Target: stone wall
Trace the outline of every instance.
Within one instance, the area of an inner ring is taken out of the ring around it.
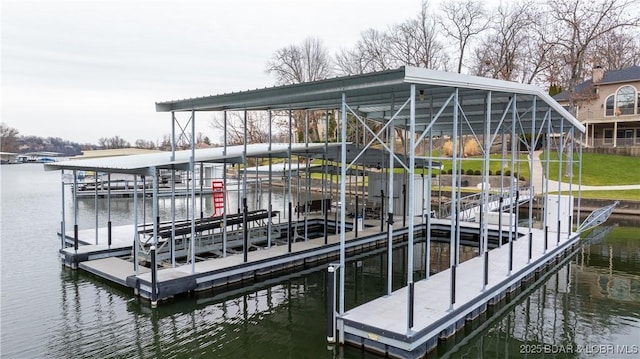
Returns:
[[[462,187],[472,187],[476,188],[482,181],[483,176],[471,175],[462,175],[460,178],[462,182]],[[452,175],[441,175],[434,178],[433,185],[434,187],[438,185],[438,180],[440,180],[442,186],[452,186]],[[489,176],[490,189],[499,189],[500,187],[501,176]],[[508,188],[510,181],[510,177],[505,176],[502,177],[503,187]],[[530,186],[528,181],[518,181],[521,188]]]
[[[593,153],[604,154],[619,155],[635,157],[640,157],[640,147],[597,147],[595,148],[583,148],[583,153]]]

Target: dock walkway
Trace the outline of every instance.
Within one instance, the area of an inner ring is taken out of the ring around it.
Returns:
[[[576,233],[562,234],[557,244],[557,233],[549,233],[548,250],[544,254],[544,230],[532,229],[532,259],[528,264],[528,236],[522,236],[513,242],[513,269],[509,273],[509,244],[489,251],[489,272],[488,285],[483,289],[484,260],[482,256],[475,257],[458,265],[457,270],[456,296],[454,305],[450,306],[451,269],[445,270],[415,283],[414,326],[408,331],[408,323],[398,318],[407,318],[407,287],[394,291],[390,296],[384,296],[346,311],[343,316],[338,316],[338,328],[342,328],[345,342],[392,357],[409,358],[419,358],[436,347],[439,338],[447,338],[463,327],[466,320],[471,320],[486,310],[487,306],[495,303],[533,277],[548,264],[560,257],[578,241],[579,237]],[[527,233],[529,229],[520,227],[519,233]]]
[[[309,264],[327,262],[339,256],[340,234],[331,233],[327,239],[327,244],[324,243],[324,236],[304,241],[291,242],[291,253],[286,243],[247,252],[247,261],[244,262],[242,254],[230,254],[225,257],[213,258],[197,261],[193,264],[184,262],[173,267],[160,266],[157,271],[157,301],[165,300],[179,294],[224,286],[245,280],[253,280],[259,277],[273,274]],[[130,257],[132,249],[132,226],[114,227],[114,239],[110,250],[106,244],[80,245],[77,252],[71,246],[60,251],[63,262],[66,257],[74,258],[64,262],[76,263],[74,268],[78,267],[103,278],[133,288],[135,293],[144,298],[151,299],[151,271],[141,265],[136,275],[133,262],[119,258],[108,258],[119,256]],[[346,249],[348,253],[364,252],[370,249],[386,246],[388,233],[380,231],[379,220],[366,220],[364,229],[359,230],[357,239],[354,231],[346,231]],[[446,231],[450,229],[449,221],[433,219],[432,226],[435,230]],[[79,231],[84,243],[91,243],[95,237],[93,230]],[[408,228],[394,228],[394,241],[401,241],[403,235],[408,234]],[[423,226],[417,225],[414,231],[422,231]],[[397,216],[396,221],[401,222],[401,218]]]

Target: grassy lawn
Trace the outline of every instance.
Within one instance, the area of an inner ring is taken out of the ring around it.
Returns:
[[[499,170],[511,171],[511,165],[510,161],[506,161],[506,167],[502,168],[502,154],[492,154],[490,157],[489,169],[494,174]],[[519,161],[514,164],[515,171],[521,176],[527,179],[530,177],[528,155],[521,154],[519,157]],[[482,157],[473,157],[462,160],[462,169],[465,171],[470,170],[477,171],[481,171],[483,166]],[[452,160],[442,161],[444,166],[444,172],[452,168]]]
[[[582,185],[635,185],[640,184],[640,158],[635,157],[601,154],[583,153],[582,158]],[[559,159],[557,152],[551,152],[549,165],[550,171],[549,179],[558,181],[558,176],[559,162],[552,162]],[[578,183],[578,174],[579,168],[576,162],[573,167],[573,178],[572,183]],[[569,178],[566,174],[565,167],[567,164],[563,162],[562,179],[563,182],[569,182]],[[546,169],[546,155],[543,153],[540,158],[544,169]],[[574,160],[578,161],[578,155],[574,154]]]
[[[581,191],[580,193],[582,198],[600,199],[621,200],[631,200],[640,201],[640,190],[605,190],[600,190],[596,191]],[[577,197],[577,190],[573,191],[573,195]],[[562,194],[567,195],[570,193],[567,191],[563,191]],[[554,193],[557,194],[557,192]]]

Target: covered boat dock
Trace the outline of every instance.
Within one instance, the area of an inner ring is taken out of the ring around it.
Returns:
[[[242,254],[232,255],[224,248],[220,258],[198,262],[194,245],[186,247],[190,252],[185,262],[177,264],[172,254],[169,268],[159,268],[155,252],[162,243],[161,227],[175,233],[174,224],[161,224],[154,206],[149,273],[138,271],[140,243],[134,245],[135,271],[124,281],[153,303],[167,298],[157,293],[176,294],[181,290],[198,290],[219,280],[221,276],[241,278],[272,267],[306,260],[293,252],[312,253],[316,259],[335,250],[338,260],[328,268],[336,283],[335,304],[331,306],[326,339],[355,345],[396,357],[419,357],[435,347],[438,337],[448,337],[506,293],[517,288],[545,266],[564,254],[578,241],[579,185],[569,188],[569,195],[542,193],[543,217],[534,219],[531,196],[525,203],[529,204],[528,218],[519,218],[520,195],[536,193],[532,179],[525,188],[512,175],[525,166],[531,178],[541,177],[528,159],[538,147],[544,149],[547,174],[550,162],[558,162],[561,178],[566,168],[574,168],[574,156],[579,156],[584,128],[576,119],[537,86],[410,67],[393,70],[248,91],[157,103],[156,111],[170,113],[173,143],[191,129],[191,150],[159,154],[122,164],[130,159],[96,159],[94,163],[80,161],[48,164],[47,168],[73,171],[82,168],[103,172],[119,172],[156,177],[158,169],[193,171],[200,162],[216,162],[249,168],[249,158],[285,158],[302,158],[307,166],[316,158],[326,169],[332,161],[337,173],[322,172],[322,195],[343,205],[335,209],[333,240],[327,232],[329,217],[328,206],[324,207],[318,220],[324,221],[324,239],[313,248],[306,227],[313,220],[306,209],[294,223],[292,212],[293,195],[291,175],[284,179],[287,190],[284,221],[276,226],[285,230],[287,250],[273,242],[273,202],[247,205],[246,196],[239,199],[237,214],[244,219],[238,231],[248,231],[247,215],[256,210],[267,211],[266,236],[268,250],[250,252],[245,233]],[[197,114],[205,112],[226,112],[243,111],[246,128],[248,111],[259,111],[288,119],[288,143],[227,145],[226,130],[223,148],[196,151],[193,136]],[[354,308],[345,308],[344,268],[351,248],[373,245],[388,248],[386,296]],[[330,139],[326,134],[323,143],[311,143],[306,134],[304,143],[293,143],[292,120],[294,110],[308,122],[310,112],[322,113],[324,121],[337,121],[339,137]],[[462,204],[462,162],[468,160],[463,143],[471,138],[480,146],[482,185],[473,207]],[[434,219],[431,195],[435,176],[447,162],[452,174],[451,186],[446,188],[450,198],[447,218]],[[430,276],[430,240],[435,226],[449,234],[449,269]],[[392,249],[397,236],[406,238],[407,254],[406,287],[392,292]],[[380,180],[356,191],[355,208],[346,210],[349,197],[346,179],[351,170],[362,168],[377,169]],[[347,221],[350,214],[356,219],[366,213],[357,196],[380,199],[379,227],[365,226],[358,235],[357,226]],[[477,235],[478,257],[460,263],[461,233],[471,230]],[[489,189],[491,154],[497,144],[500,148],[502,167],[499,189]],[[190,213],[190,238],[195,241],[197,222],[194,190]],[[295,243],[290,227],[304,222],[303,242]],[[425,264],[426,274],[422,281],[414,282],[415,260]],[[425,256],[415,256],[413,248],[418,239],[427,241]],[[239,179],[244,196],[252,172],[247,169]],[[330,188],[329,175],[338,175],[341,180],[336,189]],[[227,228],[226,221],[218,233],[226,244]],[[490,248],[489,239],[498,235],[498,248]],[[451,153],[444,154],[442,143],[449,142]],[[574,191],[577,195],[578,215],[574,216]],[[63,251],[74,251],[66,247],[63,224]],[[497,201],[502,204],[497,212],[491,204]],[[462,214],[473,208],[473,216]],[[186,116],[186,126],[178,119]],[[269,169],[269,189],[273,180]],[[354,242],[366,238],[368,243]]]

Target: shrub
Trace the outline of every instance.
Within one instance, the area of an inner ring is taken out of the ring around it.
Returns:
[[[497,170],[495,174],[495,175],[500,176],[502,174],[501,170]]]
[[[508,170],[504,172],[505,176],[510,176],[511,174],[510,170]]]
[[[448,169],[447,172],[447,174],[451,175],[452,173],[452,169]]]
[[[445,156],[449,157],[452,156],[453,150],[452,142],[450,139],[443,144],[442,153],[442,155]]]
[[[493,171],[491,170],[490,169],[488,173],[490,177],[491,176],[493,175]]]
[[[476,156],[480,154],[481,154],[480,146],[479,145],[475,138],[471,138],[466,141],[465,142],[463,147],[465,156]]]
[[[520,176],[519,179],[521,181],[526,181],[525,177],[524,176]]]
[[[467,176],[468,175],[474,175],[474,170],[470,169],[465,172]]]

